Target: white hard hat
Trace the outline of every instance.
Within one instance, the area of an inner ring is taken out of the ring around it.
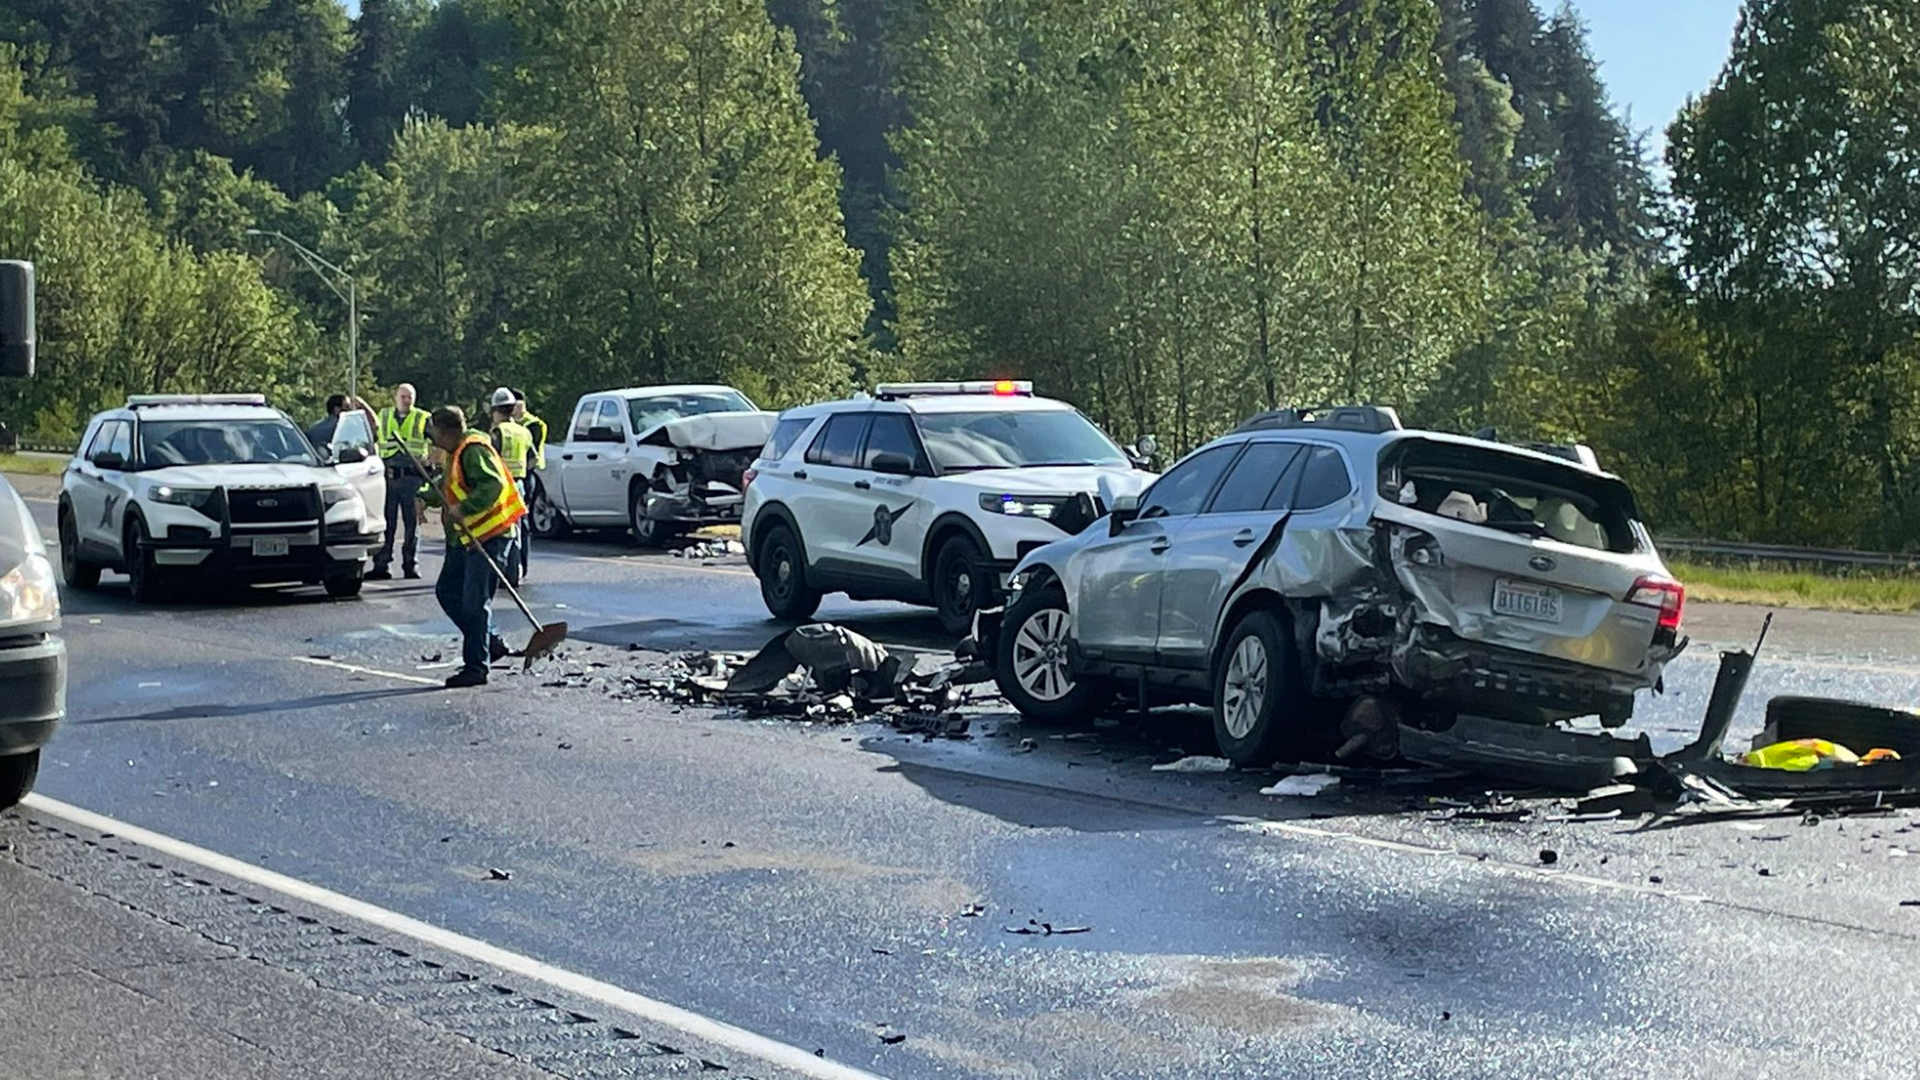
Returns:
[[[500,387],[493,392],[490,402],[491,407],[498,408],[511,407],[516,401],[511,390],[505,387]]]

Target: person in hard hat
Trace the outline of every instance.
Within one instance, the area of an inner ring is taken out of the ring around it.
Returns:
[[[449,405],[433,412],[428,428],[430,442],[446,454],[448,463],[444,474],[421,490],[424,500],[441,508],[446,532],[446,557],[436,584],[436,599],[462,635],[462,667],[444,683],[449,688],[476,687],[488,683],[488,664],[507,655],[509,650],[493,628],[491,605],[502,573],[512,564],[514,532],[527,510],[503,460],[486,434],[469,429],[464,411]]]
[[[501,387],[496,390],[490,400],[493,445],[504,461],[511,477],[524,502],[534,459],[534,448],[532,435],[525,426],[513,419],[517,403],[510,388]],[[530,544],[526,529],[522,526],[516,531],[516,558],[507,566],[510,581],[517,586],[524,578],[528,564]]]
[[[402,566],[405,579],[418,579],[417,558],[420,515],[417,503],[418,491],[428,478],[422,471],[431,446],[428,436],[429,417],[426,410],[415,407],[416,394],[414,386],[404,382],[395,388],[393,406],[381,409],[377,416],[380,453],[386,467],[387,489],[385,504],[386,533],[367,580],[390,580],[396,535],[404,528],[405,536],[402,548]]]
[[[533,460],[523,488],[523,495],[531,510],[540,494],[540,486],[543,482],[542,475],[546,467],[545,450],[549,432],[546,422],[527,408],[525,392],[517,388],[512,390],[515,403],[512,419],[526,428],[533,440]],[[530,549],[531,527],[523,530],[526,534],[519,548],[522,576],[527,572]]]

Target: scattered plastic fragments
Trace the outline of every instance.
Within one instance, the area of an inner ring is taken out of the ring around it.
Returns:
[[[1231,762],[1224,758],[1205,756],[1187,756],[1171,762],[1155,764],[1151,766],[1151,771],[1186,773],[1203,773],[1226,772],[1232,768]]]
[[[1308,797],[1316,795],[1339,784],[1339,777],[1321,773],[1310,773],[1285,777],[1269,787],[1260,789],[1260,794],[1271,796],[1295,796]]]

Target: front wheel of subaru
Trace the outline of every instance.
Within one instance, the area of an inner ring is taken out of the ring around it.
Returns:
[[[1047,723],[1069,723],[1090,719],[1110,693],[1103,682],[1077,674],[1070,664],[1071,620],[1064,591],[1055,585],[1022,592],[1008,610],[1002,624],[994,659],[995,679],[1004,696],[1023,717]]]

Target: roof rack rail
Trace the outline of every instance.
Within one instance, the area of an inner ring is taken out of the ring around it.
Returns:
[[[266,395],[257,393],[232,393],[228,394],[137,394],[128,396],[126,408],[133,409],[162,406],[202,405],[232,405],[263,406],[267,405]]]
[[[1404,429],[1396,411],[1392,407],[1368,405],[1293,407],[1264,411],[1249,418],[1237,428],[1236,432],[1300,428],[1319,428],[1377,434]]]
[[[1503,443],[1572,462],[1593,471],[1602,471],[1596,453],[1590,446],[1580,443],[1553,443],[1537,441],[1509,441],[1500,439],[1496,428],[1486,427],[1476,432],[1474,437],[1486,441]]]

